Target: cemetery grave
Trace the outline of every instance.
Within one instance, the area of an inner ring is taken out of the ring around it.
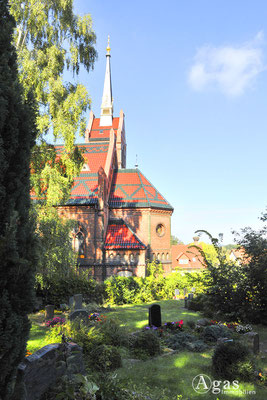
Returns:
[[[161,346],[160,354],[148,355],[144,358],[142,351],[133,353],[131,349],[124,348],[123,353],[124,355],[122,368],[117,369],[119,377],[126,382],[126,376],[130,379],[134,379],[139,375],[137,368],[144,373],[144,367],[152,356],[154,360],[152,364],[157,366],[160,370],[163,365],[170,365],[170,369],[173,374],[173,381],[178,379],[176,375],[178,371],[172,370],[171,364],[176,360],[178,364],[180,359],[187,359],[187,365],[192,357],[197,360],[196,365],[199,363],[198,369],[199,373],[201,372],[200,361],[211,364],[211,356],[217,342],[219,343],[224,337],[217,337],[215,342],[205,341],[203,333],[205,329],[217,324],[207,319],[203,319],[199,313],[193,312],[184,308],[184,301],[169,300],[156,303],[131,306],[114,307],[111,311],[103,311],[108,321],[114,319],[118,318],[124,326],[128,327],[128,332],[135,332],[135,336],[144,333],[145,335],[150,333],[158,338]],[[99,313],[89,313],[84,307],[82,303],[82,299],[78,296],[74,302],[74,295],[71,309],[66,313],[60,315],[68,320],[71,314],[77,311],[83,311],[76,316],[80,320],[86,316],[89,322],[88,325],[95,326],[103,319]],[[257,341],[258,335],[247,335],[247,340],[251,349],[256,349],[254,339]],[[131,364],[131,372],[135,371],[136,375],[135,378],[126,371]],[[188,372],[179,368],[179,374],[188,375]],[[182,387],[176,388],[176,393],[182,393]],[[235,332],[235,335],[245,337],[245,335]],[[54,310],[55,315],[59,316],[58,310]],[[207,355],[203,359],[203,354]],[[44,320],[44,314],[41,319]]]

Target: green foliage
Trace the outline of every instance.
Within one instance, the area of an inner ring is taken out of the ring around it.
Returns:
[[[254,367],[251,359],[251,355],[248,349],[243,343],[235,342],[227,342],[219,344],[215,349],[212,359],[212,367],[215,373],[220,377],[229,380],[237,379],[241,379],[245,381],[251,381],[253,378]]]
[[[69,271],[67,276],[56,274],[49,276],[47,275],[37,274],[36,279],[36,292],[37,296],[42,297],[45,304],[53,304],[57,306],[63,303],[68,303],[69,297],[76,293],[81,293],[85,302],[90,302],[103,303],[104,291],[103,284],[97,282],[93,279],[88,277],[85,273],[80,273],[73,271]]]
[[[132,346],[132,350],[135,355],[138,356],[142,355],[151,356],[155,356],[161,353],[160,339],[152,332],[150,331],[144,331],[140,333],[133,336]]]
[[[200,339],[193,335],[187,333],[181,332],[178,333],[173,335],[172,336],[171,334],[169,338],[167,338],[166,343],[168,347],[174,350],[182,351],[186,350],[196,352],[202,352],[206,350],[207,346],[204,342],[204,341]]]
[[[29,0],[23,4],[18,0],[10,0],[10,11],[17,24],[14,34],[14,41],[18,55],[19,71],[19,78],[24,90],[24,95],[26,99],[33,93],[37,106],[36,124],[38,132],[38,144],[34,148],[32,160],[32,169],[35,175],[32,179],[32,184],[37,198],[42,194],[48,205],[64,204],[69,195],[74,176],[79,172],[83,163],[82,155],[79,149],[74,146],[76,131],[83,137],[86,125],[85,113],[89,108],[91,101],[86,89],[78,80],[70,82],[63,80],[63,73],[71,72],[74,77],[78,77],[81,66],[88,71],[93,68],[97,53],[94,47],[97,38],[92,28],[92,21],[90,15],[78,16],[73,13],[73,0]],[[62,139],[64,143],[59,161],[55,156],[54,148],[45,144],[45,135],[52,132],[54,139]]]
[[[182,244],[184,243],[179,239],[179,238],[174,235],[171,235],[171,245]]]
[[[242,248],[247,256],[243,260],[243,265],[237,265],[229,260],[225,251],[218,244],[218,240],[212,237],[208,233],[217,254],[218,262],[215,266],[206,259],[207,267],[207,271],[205,274],[205,297],[200,306],[206,314],[210,316],[216,312],[224,315],[227,320],[239,320],[247,322],[267,324],[267,241],[266,237],[267,229],[266,225],[261,231],[257,232],[249,228],[243,229],[239,235],[238,243]],[[264,222],[266,218],[264,215],[262,219]]]
[[[116,369],[121,367],[122,365],[121,355],[116,347],[104,344],[97,346],[95,346],[92,350],[90,356],[92,360],[92,364],[90,365],[91,369],[102,372],[108,372]]]
[[[172,299],[174,295],[174,290],[177,288],[181,289],[195,287],[196,289],[196,293],[203,291],[205,282],[203,273],[187,273],[183,275],[179,273],[172,273],[165,277],[163,275],[162,265],[158,262],[154,262],[149,264],[148,268],[149,274],[146,278],[126,277],[111,277],[104,282],[106,295],[106,300],[112,304],[130,304],[135,303],[150,302],[154,300],[168,299]]]
[[[205,327],[203,332],[203,336],[206,342],[216,342],[217,340],[218,339],[224,337],[228,337],[228,338],[232,336],[230,330],[222,326],[218,325],[211,325],[206,327]]]
[[[32,211],[35,216],[37,223],[36,233],[38,237],[38,260],[36,269],[38,274],[45,275],[52,279],[69,276],[76,266],[77,260],[77,256],[72,247],[71,232],[76,225],[75,221],[63,219],[59,217],[57,210],[52,207],[43,207],[37,204]]]
[[[14,22],[9,13],[7,0],[2,0],[0,4],[0,137],[0,221],[0,254],[1,260],[0,273],[0,398],[5,399],[11,398],[17,373],[17,367],[24,357],[27,338],[29,333],[30,325],[27,314],[32,311],[34,301],[33,278],[35,255],[35,240],[33,230],[34,222],[29,220],[29,208],[30,204],[29,191],[30,184],[29,178],[30,153],[36,134],[34,122],[35,112],[31,94],[29,92],[28,101],[24,101],[21,87],[18,82],[17,64],[15,50],[11,44]]]

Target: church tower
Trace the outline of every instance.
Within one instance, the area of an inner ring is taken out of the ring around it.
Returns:
[[[101,108],[100,125],[102,127],[108,126],[112,126],[113,114],[113,104],[112,91],[111,76],[110,57],[111,59],[110,50],[110,39],[108,35],[108,43],[106,57],[106,68],[104,84],[104,85]]]

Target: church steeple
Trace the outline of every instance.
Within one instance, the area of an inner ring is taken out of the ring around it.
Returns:
[[[110,42],[109,44],[110,39],[108,35],[108,43],[106,57],[106,69],[104,85],[102,100],[101,108],[100,125],[101,126],[112,126],[113,113],[113,109],[112,88],[111,82],[110,53]]]

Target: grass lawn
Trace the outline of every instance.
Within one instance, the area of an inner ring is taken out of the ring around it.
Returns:
[[[213,350],[212,349],[203,353],[181,352],[144,361],[138,361],[124,360],[122,368],[116,370],[117,377],[128,387],[134,385],[138,388],[138,386],[146,386],[156,392],[157,388],[168,389],[172,395],[183,395],[182,400],[189,399],[218,400],[234,399],[267,400],[267,389],[257,385],[240,383],[239,387],[240,391],[255,391],[257,394],[245,394],[235,391],[231,395],[206,393],[207,394],[199,394],[194,391],[192,387],[192,379],[199,374],[206,374],[213,380],[211,369],[211,359]],[[112,308],[112,310],[106,313],[107,317],[115,317],[119,319],[123,325],[127,326],[132,332],[136,331],[148,324],[148,308],[150,304],[132,305],[117,306]],[[202,317],[199,313],[190,311],[183,308],[183,301],[170,300],[155,302],[154,303],[160,304],[162,313],[162,323],[183,319],[185,323],[189,320],[196,320]],[[28,348],[31,352],[36,350],[44,345],[44,338],[47,328],[41,324],[44,315],[39,313],[30,316],[32,323],[32,327],[28,344]],[[261,342],[267,342],[267,328],[262,325],[254,326],[254,330],[259,332]],[[257,359],[262,369],[267,369],[266,360],[267,353],[261,352]]]

